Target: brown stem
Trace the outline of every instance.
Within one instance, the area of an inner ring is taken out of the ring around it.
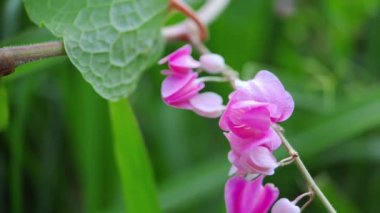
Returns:
[[[7,75],[13,72],[17,66],[33,61],[39,60],[43,58],[47,58],[57,56],[65,55],[64,47],[62,42],[56,41],[54,42],[49,42],[37,44],[11,47],[0,48],[0,77]]]
[[[208,36],[208,32],[207,28],[197,15],[193,10],[191,7],[190,7],[185,3],[180,0],[170,0],[170,3],[169,8],[177,10],[182,13],[193,21],[197,26],[199,30],[199,37],[201,41],[206,40]],[[185,36],[187,35],[182,35]]]

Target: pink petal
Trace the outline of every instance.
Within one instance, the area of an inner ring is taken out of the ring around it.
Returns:
[[[268,71],[263,70],[257,73],[254,79],[250,83],[252,94],[252,98],[257,101],[261,102],[265,102],[273,104],[277,107],[276,108],[272,108],[271,113],[272,120],[275,122],[280,122],[285,120],[290,117],[294,109],[294,101],[291,95],[286,91],[284,87],[280,81],[275,75]]]
[[[166,78],[162,83],[161,92],[164,102],[169,105],[177,108],[190,109],[192,108],[188,100],[197,95],[200,90],[204,87],[204,83],[197,80],[198,73],[191,72],[184,75],[171,75]]]
[[[241,101],[226,107],[228,108],[225,110],[226,117],[222,117],[222,119],[226,119],[229,129],[233,132],[238,136],[242,138],[258,137],[264,134],[269,128],[271,123],[269,115],[269,111],[267,109],[267,104],[253,101]]]
[[[228,213],[266,213],[272,205],[278,196],[279,192],[277,188],[271,184],[261,185],[264,177],[261,176],[252,181],[248,181],[243,178],[244,177],[236,176],[228,180],[225,187],[225,192],[226,208]]]
[[[172,75],[167,77],[162,83],[161,92],[162,97],[165,98],[166,98],[174,94],[182,88],[189,82],[194,79],[194,74],[190,73],[186,74],[188,75],[180,76]]]
[[[183,55],[185,56],[178,57],[174,59],[170,59],[169,62],[169,66],[174,72],[181,73],[185,73],[192,69],[197,68],[200,66],[200,63],[192,58],[190,55]]]
[[[183,46],[167,56],[163,58],[159,61],[159,64],[163,64],[168,62],[168,61],[176,58],[179,57],[186,55],[190,55],[192,51],[192,49],[191,45],[187,44]]]
[[[272,175],[274,174],[274,170],[277,166],[278,165],[276,159],[272,153],[271,151],[266,148],[261,146],[258,146],[248,152],[246,156],[250,159],[244,159],[243,157],[243,160],[248,162],[251,170],[252,168],[254,172],[255,173],[260,173],[266,175]]]
[[[204,92],[206,93],[199,94],[196,96],[190,99],[190,103],[193,107],[194,112],[202,116],[211,118],[215,118],[220,116],[224,108],[223,101],[222,97],[219,95],[215,93],[211,92]]]
[[[264,213],[268,212],[271,207],[278,197],[279,195],[279,190],[272,184],[266,184],[263,189],[261,193],[261,197],[260,202],[254,209],[252,212],[253,213]]]
[[[301,211],[301,209],[292,202],[285,198],[281,198],[274,204],[272,208],[271,213],[300,213]]]

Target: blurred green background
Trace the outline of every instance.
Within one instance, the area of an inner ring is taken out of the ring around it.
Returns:
[[[286,128],[286,136],[299,152],[313,176],[339,212],[378,212],[378,203],[380,196],[380,83],[380,0],[323,0],[319,1],[283,0],[233,0],[221,17],[209,27],[211,36],[207,44],[211,50],[224,56],[228,64],[240,71],[243,79],[250,79],[259,69],[267,69],[277,74],[294,97],[296,104],[296,109],[292,117],[282,125]],[[14,74],[0,79],[0,212],[122,212],[125,208],[122,196],[122,189],[115,160],[107,103],[94,93],[65,56],[31,63],[18,68]],[[140,125],[154,170],[162,212],[225,212],[223,189],[229,167],[226,156],[229,148],[216,120],[202,118],[189,111],[177,110],[164,105],[160,97],[160,84],[164,77],[159,72],[163,67],[155,65],[145,73],[136,91],[130,99]],[[21,0],[2,0],[0,4],[0,45],[5,46],[55,40],[46,30],[39,29],[32,24],[25,13]],[[275,176],[266,179],[280,188],[281,196],[292,199],[306,190],[305,183],[295,165],[277,169]],[[219,92],[226,98],[231,89],[227,84],[209,83],[205,89]],[[320,203],[316,201],[304,212],[326,212]],[[166,53],[180,47],[184,43],[168,44]],[[277,154],[280,158],[286,155],[281,149]],[[193,5],[200,5],[202,1],[192,0]]]

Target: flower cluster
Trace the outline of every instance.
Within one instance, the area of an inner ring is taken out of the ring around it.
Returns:
[[[224,108],[223,101],[219,94],[211,92],[198,93],[203,89],[205,85],[204,81],[200,78],[198,73],[193,70],[196,68],[200,68],[211,73],[216,73],[220,71],[224,68],[224,60],[221,60],[218,55],[210,54],[202,55],[200,62],[193,59],[191,55],[192,49],[190,45],[185,45],[185,46],[177,50],[159,61],[160,64],[168,63],[169,70],[162,71],[162,73],[168,77],[163,81],[161,89],[161,94],[164,102],[168,105],[177,108],[191,110],[200,115],[206,117],[215,118],[220,116]]]
[[[276,132],[272,128],[277,122],[281,122],[287,119],[292,114],[294,107],[294,102],[290,94],[286,91],[281,83],[276,76],[267,71],[260,71],[251,81],[243,81],[237,80],[235,84],[235,91],[229,97],[229,102],[220,120],[220,128],[224,130],[231,147],[229,155],[229,159],[233,166],[233,171],[235,171],[240,175],[272,175],[278,164],[272,153],[281,145],[281,140]]]
[[[200,61],[194,60],[191,55],[191,45],[186,45],[161,60],[159,64],[168,63],[169,70],[161,72],[168,77],[162,83],[161,95],[167,105],[177,108],[191,110],[202,116],[214,118],[221,116],[219,124],[229,142],[231,150],[228,154],[228,158],[232,165],[230,172],[233,176],[227,182],[225,188],[225,196],[228,213],[265,213],[273,206],[272,213],[295,213],[300,212],[300,208],[295,205],[295,203],[283,198],[273,205],[279,195],[279,190],[272,184],[263,185],[263,180],[266,175],[274,175],[274,171],[279,164],[272,153],[281,146],[281,139],[275,129],[279,122],[283,122],[291,116],[294,108],[294,102],[292,97],[286,90],[278,78],[269,71],[259,71],[252,80],[246,81],[235,79],[233,83],[235,89],[229,96],[229,102],[224,107],[222,99],[218,94],[211,92],[199,93],[204,87],[204,81],[194,69],[199,68],[211,74],[220,73],[225,69],[224,59],[216,54],[206,54],[201,56]]]

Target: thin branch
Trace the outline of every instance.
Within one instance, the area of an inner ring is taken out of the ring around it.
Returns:
[[[231,0],[208,0],[200,9],[197,13],[199,20],[206,26],[213,22],[224,10],[227,6]],[[189,35],[194,34],[198,35],[197,31],[199,30],[197,26],[191,20],[186,20],[181,23],[170,26],[163,28],[162,33],[165,38],[170,41],[185,38]]]
[[[197,27],[199,30],[199,36],[200,40],[206,40],[208,36],[208,30],[206,26],[202,20],[200,20],[199,16],[194,12],[192,8],[185,3],[180,0],[170,0],[170,8],[173,9],[180,11],[182,13],[195,23]]]
[[[308,171],[298,154],[297,155],[295,159],[295,163],[303,176],[305,180],[315,194],[320,199],[322,203],[330,213],[336,213],[336,211],[332,205],[327,198],[320,189]],[[281,139],[283,145],[289,154],[292,156],[297,152],[295,150],[288,141],[283,134],[278,128],[274,128],[277,133]]]
[[[30,45],[27,45],[11,47],[0,48],[0,76],[4,76],[9,74],[13,72],[16,67],[22,64],[41,59],[46,58],[57,56],[61,56],[66,54],[62,42],[57,41],[53,42],[49,42]]]

